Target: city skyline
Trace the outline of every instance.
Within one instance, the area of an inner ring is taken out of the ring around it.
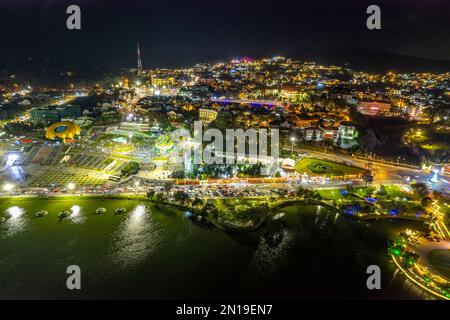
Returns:
[[[204,0],[131,1],[0,0],[0,68],[0,299],[98,300],[107,299],[144,299],[162,309],[164,314],[207,318],[216,315],[273,316],[287,306],[300,310],[298,302],[314,300],[410,300],[450,300],[450,19],[450,1],[355,1],[231,1],[216,3]]]

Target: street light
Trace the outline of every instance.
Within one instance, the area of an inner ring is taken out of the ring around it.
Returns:
[[[71,182],[72,183],[68,183],[67,188],[70,190],[74,190],[75,188],[75,184]]]
[[[291,156],[293,153],[294,142],[296,139],[293,135],[290,139],[292,143],[291,146]]]
[[[9,192],[13,190],[14,186],[13,184],[9,183],[5,183],[3,186],[3,190],[7,192]]]

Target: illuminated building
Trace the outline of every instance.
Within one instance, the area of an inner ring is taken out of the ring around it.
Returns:
[[[60,115],[57,109],[51,109],[47,107],[42,107],[44,108],[36,108],[31,110],[30,113],[30,117],[32,122],[36,124],[44,124],[46,125],[60,120]]]
[[[30,117],[32,122],[36,124],[42,124],[47,125],[59,121],[63,119],[74,119],[82,114],[80,106],[76,105],[65,105],[67,106],[51,107],[47,107],[35,108],[30,111]]]
[[[413,119],[418,119],[422,117],[423,115],[423,111],[426,107],[423,105],[413,105],[405,108],[407,114]]]
[[[366,115],[370,115],[372,116],[385,114],[390,112],[391,108],[391,103],[386,101],[364,100],[362,100],[358,105],[358,111]]]
[[[296,118],[294,121],[297,127],[301,128],[305,128],[317,125],[319,121],[319,118],[306,119],[302,119]]]
[[[207,122],[207,123],[215,120],[217,117],[218,112],[214,110],[209,109],[205,109],[201,108],[200,110],[199,108],[199,117],[200,121]]]
[[[345,121],[346,122],[341,122],[340,126],[339,127],[339,136],[344,139],[355,139],[357,136],[357,131],[353,123]]]
[[[309,141],[318,141],[322,140],[321,133],[322,135],[322,131],[320,128],[316,127],[308,127],[303,130],[303,134],[304,140]]]
[[[338,143],[341,148],[347,149],[352,147],[357,144],[358,132],[355,126],[352,122],[345,121],[340,124],[338,131]]]
[[[326,140],[331,140],[336,141],[338,137],[338,128],[334,127],[322,127],[321,138],[321,139]]]
[[[57,122],[51,125],[47,130],[45,136],[47,139],[54,140],[63,139],[61,140],[72,139],[76,136],[79,136],[80,132],[80,127],[74,123],[69,121],[60,121],[62,122]]]
[[[171,87],[169,86],[174,86],[175,82],[175,79],[172,77],[159,77],[152,75],[151,78],[151,83],[153,86],[160,87],[166,86]]]

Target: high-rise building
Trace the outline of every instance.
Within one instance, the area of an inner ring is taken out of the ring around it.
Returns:
[[[142,66],[141,54],[139,45],[139,41],[137,44],[137,71],[139,76],[142,72],[143,67]]]

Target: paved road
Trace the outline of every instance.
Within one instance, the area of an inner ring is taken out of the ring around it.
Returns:
[[[420,182],[424,182],[430,185],[435,190],[442,192],[447,195],[450,195],[450,182],[443,179],[438,183],[431,184],[430,180],[432,175],[428,173],[425,173],[420,170],[389,164],[374,162],[372,162],[372,170],[375,176],[374,183],[384,183],[396,181],[401,182],[406,182],[406,177],[410,177]],[[367,165],[370,161],[358,159],[352,157],[328,152],[314,151],[297,147],[293,149],[300,153],[305,153],[317,158],[339,162],[343,161],[362,168],[367,168]],[[286,147],[286,151],[291,149]]]

